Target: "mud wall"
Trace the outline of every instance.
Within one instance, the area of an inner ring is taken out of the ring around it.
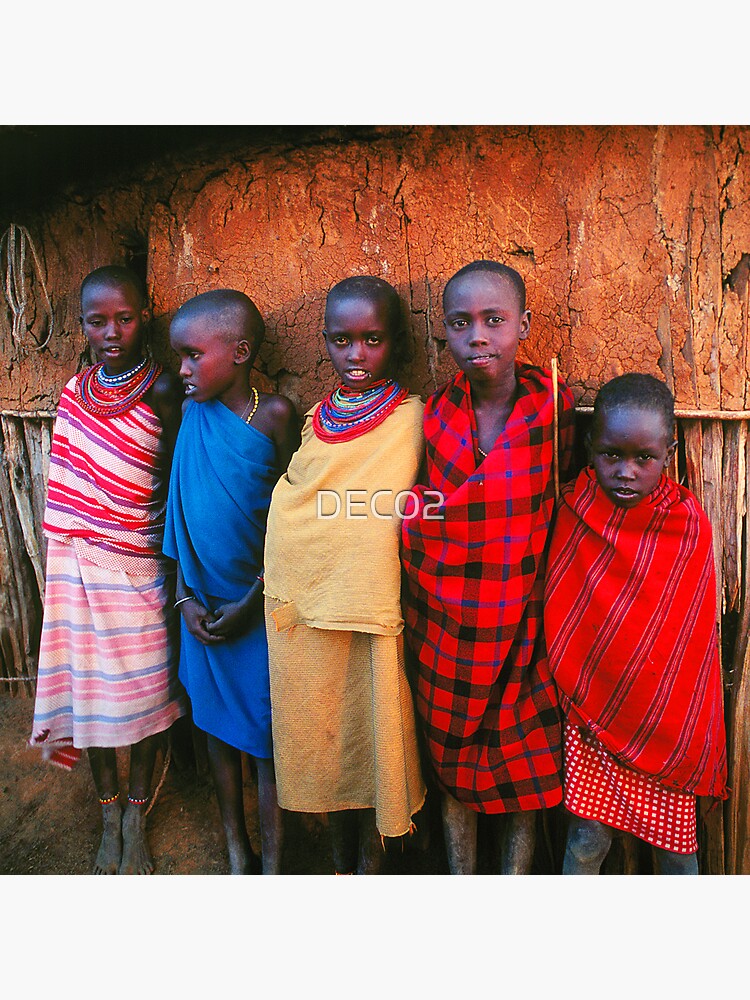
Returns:
[[[6,310],[0,309],[0,340],[9,365],[0,374],[0,408],[22,411],[52,409],[66,379],[88,360],[87,346],[77,325],[79,279],[95,265],[138,258],[145,264],[154,307],[157,352],[167,359],[166,331],[175,307],[194,294],[217,286],[246,290],[266,318],[269,333],[258,362],[259,380],[284,392],[303,410],[329,389],[333,378],[320,335],[326,289],[353,272],[382,275],[401,292],[415,347],[406,380],[424,395],[453,372],[441,323],[440,292],[453,271],[474,258],[491,257],[511,264],[525,276],[534,322],[522,357],[543,364],[554,354],[579,403],[589,403],[602,381],[629,369],[663,374],[683,408],[747,409],[748,279],[750,268],[750,130],[746,127],[376,127],[353,138],[331,129],[297,145],[289,141],[211,151],[152,164],[137,176],[120,177],[100,190],[71,189],[42,217],[14,220],[28,227],[38,250],[56,327],[48,346],[39,351],[47,326],[38,280],[28,271],[29,309],[23,330],[13,339]]]

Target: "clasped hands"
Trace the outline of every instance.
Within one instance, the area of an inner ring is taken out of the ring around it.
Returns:
[[[249,594],[240,601],[228,602],[216,608],[214,612],[209,611],[197,598],[181,603],[180,608],[188,631],[199,641],[205,645],[215,645],[236,637],[248,630],[260,607],[263,587],[253,587]]]

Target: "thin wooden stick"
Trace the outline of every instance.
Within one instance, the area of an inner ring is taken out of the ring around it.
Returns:
[[[721,410],[711,410],[683,409],[675,408],[675,417],[681,419],[716,420],[738,421],[743,420],[750,420],[750,410],[725,411]],[[583,406],[579,405],[575,408],[577,413],[587,415],[593,413],[593,406]]]
[[[559,427],[558,398],[558,377],[557,358],[552,356],[551,363],[551,367],[553,394],[553,467],[554,479],[555,499],[558,500],[560,491],[559,484],[559,445],[558,441]]]

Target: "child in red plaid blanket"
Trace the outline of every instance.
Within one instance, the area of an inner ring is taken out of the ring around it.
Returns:
[[[531,331],[523,279],[513,268],[483,259],[460,269],[447,284],[442,297],[448,344],[460,372],[429,399],[425,407],[426,485],[415,488],[420,497],[419,515],[403,523],[403,560],[408,582],[406,633],[418,664],[416,703],[423,724],[429,756],[443,793],[443,818],[450,872],[458,875],[476,872],[477,813],[508,814],[508,822],[495,824],[501,846],[501,873],[520,874],[531,871],[537,812],[561,801],[561,726],[556,692],[548,670],[542,625],[543,564],[554,503],[554,396],[551,372],[515,361],[519,344]],[[568,387],[559,385],[560,470],[564,479],[572,456],[573,400]],[[442,492],[441,519],[427,518],[425,490]]]

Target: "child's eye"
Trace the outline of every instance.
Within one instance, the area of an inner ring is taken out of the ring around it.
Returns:
[[[458,330],[463,329],[467,325],[467,321],[463,319],[455,319],[450,322],[450,326],[454,329]]]
[[[488,318],[488,324],[492,326],[494,325],[498,325],[503,322],[503,317],[499,316],[492,316]]]
[[[381,339],[377,336],[371,336],[367,338],[368,344],[373,345],[377,345],[381,343]]]

